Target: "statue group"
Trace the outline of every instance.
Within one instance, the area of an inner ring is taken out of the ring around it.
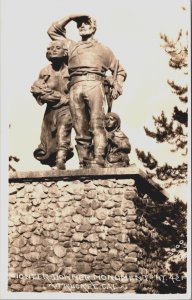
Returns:
[[[116,100],[122,93],[123,84],[126,78],[126,72],[113,53],[110,49],[93,38],[96,31],[96,21],[92,16],[75,14],[68,16],[52,24],[48,30],[48,34],[52,40],[47,48],[46,57],[51,63],[40,71],[39,78],[32,84],[31,91],[39,105],[47,104],[43,120],[41,131],[40,144],[34,152],[34,157],[42,163],[54,168],[65,169],[66,161],[73,157],[74,153],[71,143],[71,133],[73,127],[76,134],[75,139],[80,168],[111,167],[125,167],[129,165],[129,155],[131,148],[128,137],[120,130],[121,123],[119,116],[115,113],[111,112],[113,100]],[[71,21],[75,21],[81,37],[81,41],[75,42],[66,37],[66,25]],[[106,76],[107,71],[111,71],[111,76]]]

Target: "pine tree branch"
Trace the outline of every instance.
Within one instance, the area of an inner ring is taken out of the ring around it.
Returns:
[[[188,88],[187,86],[185,87],[180,86],[174,83],[176,82],[168,80],[167,81],[167,82],[171,87],[173,89],[173,93],[174,93],[179,96],[184,95],[186,92],[187,94]]]
[[[188,111],[184,112],[180,110],[179,110],[175,105],[174,110],[172,117],[174,121],[175,120],[184,125],[187,127],[188,123]],[[180,133],[183,134],[183,133],[184,132]],[[181,128],[182,130],[182,127]]]
[[[157,168],[156,170],[157,178],[163,181],[165,181],[171,178],[172,180],[173,178],[174,182],[186,182],[187,178],[187,164],[185,163],[182,164],[177,166],[178,167],[173,167],[169,165],[166,162],[166,164],[162,166]]]
[[[182,45],[181,40],[183,33],[181,29],[178,35],[178,36],[178,37],[175,41],[171,39],[166,35],[164,34],[160,34],[160,38],[164,41],[164,44],[160,46],[169,54],[170,58],[169,62],[169,66],[176,69],[180,69],[184,67],[187,67],[188,63],[187,64],[188,54],[188,39],[186,45]],[[186,33],[186,37],[188,35],[187,31]]]
[[[151,170],[152,170],[157,167],[157,160],[152,156],[150,152],[149,151],[146,155],[144,151],[140,151],[139,149],[136,149],[137,156],[139,160],[141,160],[145,167],[150,169]]]
[[[187,145],[187,135],[185,134],[184,133],[182,125],[187,126],[187,111],[185,112],[180,111],[176,106],[174,110],[172,117],[172,121],[168,122],[167,117],[165,117],[165,115],[163,111],[162,111],[160,116],[156,117],[153,116],[156,131],[151,131],[146,127],[144,127],[144,128],[146,135],[156,140],[157,143],[161,143],[166,142],[174,147],[171,149],[171,153],[179,150],[184,150],[183,154],[187,153],[186,149]]]
[[[182,102],[187,103],[188,101],[188,96],[187,95],[185,96],[179,96],[179,98]]]
[[[187,164],[185,163],[181,164],[176,167],[172,167],[172,166],[167,164],[167,163],[162,166],[158,166],[158,163],[156,159],[152,156],[150,152],[147,152],[147,155],[144,151],[137,149],[136,150],[137,156],[138,158],[143,164],[146,169],[147,177],[151,179],[153,179],[159,184],[159,181],[156,181],[155,179],[159,180],[164,183],[164,187],[169,187],[174,184],[180,184],[186,182],[187,172]]]

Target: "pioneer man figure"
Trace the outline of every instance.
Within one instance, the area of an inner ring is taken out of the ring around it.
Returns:
[[[93,159],[91,163],[91,167],[104,167],[104,157],[107,144],[105,126],[106,100],[104,86],[105,75],[108,70],[113,74],[117,65],[117,60],[111,50],[93,38],[96,31],[96,23],[95,19],[87,15],[70,15],[59,21],[53,23],[51,27],[49,28],[48,33],[52,40],[65,40],[68,46],[68,52],[69,58],[68,63],[68,67],[70,78],[70,106],[74,128],[76,132],[77,151],[79,157],[80,167],[86,167],[86,160],[84,159],[89,157],[90,149],[93,143]],[[122,89],[123,83],[126,77],[126,73],[122,66],[118,62],[118,68],[116,71],[116,78],[113,83],[113,87],[111,95],[112,99],[117,99],[118,96],[122,94]],[[75,42],[67,38],[66,37],[66,25],[71,21],[75,21],[77,24],[81,38],[81,42]]]

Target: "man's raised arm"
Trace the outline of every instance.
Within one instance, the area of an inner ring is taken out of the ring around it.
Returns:
[[[71,21],[79,22],[78,21],[79,19],[83,17],[87,16],[89,15],[81,14],[74,14],[65,17],[60,20],[53,23],[50,27],[47,32],[49,36],[52,40],[60,40],[67,39],[68,41],[68,38],[66,38],[66,28],[65,28],[67,24]]]

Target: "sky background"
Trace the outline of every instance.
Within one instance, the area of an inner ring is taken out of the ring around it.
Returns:
[[[110,48],[125,68],[128,75],[124,87],[123,95],[114,102],[112,110],[120,115],[122,123],[121,128],[129,138],[132,146],[130,161],[142,169],[142,166],[136,158],[135,147],[150,152],[162,163],[168,162],[177,165],[181,161],[172,153],[168,152],[169,146],[162,144],[157,144],[144,133],[143,125],[152,129],[152,115],[158,116],[163,109],[170,114],[178,98],[172,93],[166,79],[170,79],[183,84],[187,77],[168,67],[169,57],[161,47],[160,33],[165,33],[173,39],[177,38],[179,30],[189,28],[190,23],[189,10],[190,1],[184,0],[148,0],[142,1],[116,0],[54,0],[2,0],[1,4],[2,72],[1,84],[2,88],[1,109],[1,121],[3,125],[1,133],[6,137],[5,144],[2,150],[2,155],[6,158],[5,152],[20,157],[20,162],[14,165],[18,171],[50,170],[50,166],[42,166],[33,156],[33,152],[40,141],[40,135],[45,106],[39,106],[30,91],[31,84],[36,80],[41,69],[49,63],[45,56],[46,48],[50,41],[47,31],[52,22],[60,19],[68,14],[81,13],[89,14],[95,17],[97,21],[97,31],[94,38]],[[75,22],[71,22],[67,27],[67,36],[71,39],[78,41],[79,37]],[[78,168],[78,162],[76,154],[67,164],[67,168]],[[185,11],[180,8],[184,7],[189,8]],[[73,131],[72,138],[75,146]],[[11,124],[10,130],[7,125]]]

